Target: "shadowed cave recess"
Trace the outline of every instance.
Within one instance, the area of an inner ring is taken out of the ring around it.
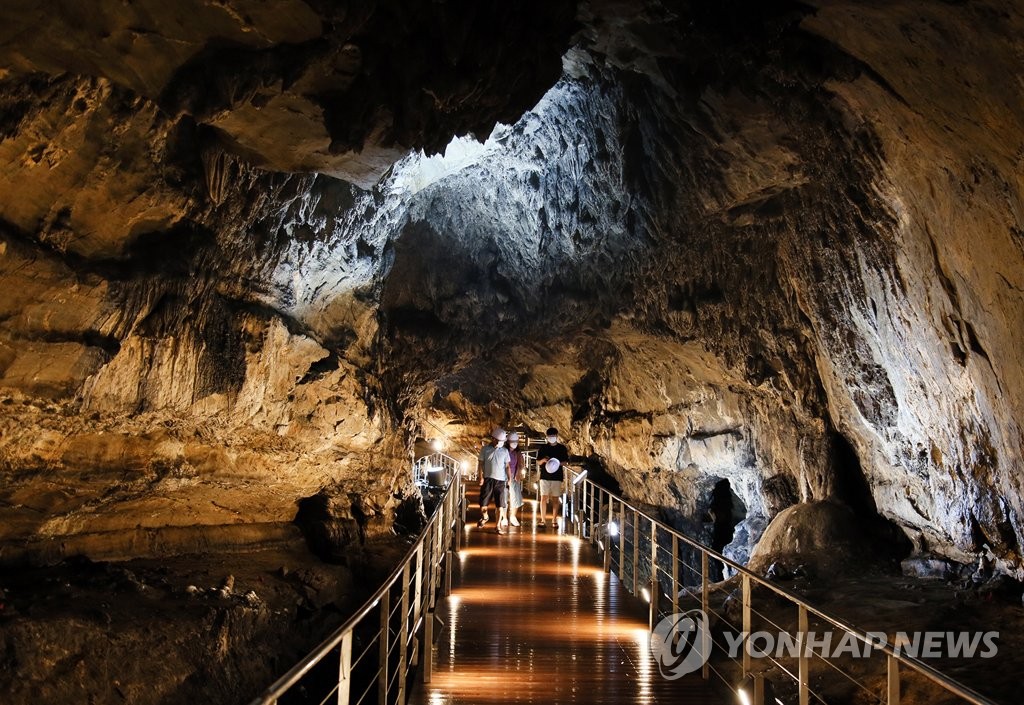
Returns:
[[[410,469],[416,440],[445,435],[451,453],[467,460],[493,426],[559,430],[575,459],[669,522],[760,571],[801,575],[798,585],[852,618],[873,614],[871,595],[886,595],[895,620],[915,606],[917,624],[1021,624],[1024,374],[1024,9],[1016,1],[590,2],[203,0],[75,3],[6,2],[0,12],[0,699],[5,703],[245,703],[341,621],[389,570],[423,517]],[[957,675],[998,697],[1017,692],[1009,677],[967,669]]]

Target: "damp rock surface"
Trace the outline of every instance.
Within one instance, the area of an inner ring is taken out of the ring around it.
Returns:
[[[183,554],[172,559],[93,562],[79,558],[57,566],[26,569],[3,577],[0,613],[0,648],[5,664],[0,684],[8,702],[56,703],[77,700],[98,702],[181,703],[199,701],[245,704],[331,632],[368,594],[365,586],[352,579],[355,571],[382,581],[405,545],[379,544],[361,560],[353,560],[349,566],[324,565],[299,542],[270,549],[230,553]]]

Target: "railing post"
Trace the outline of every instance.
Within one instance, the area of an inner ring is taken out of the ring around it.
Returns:
[[[701,598],[702,610],[706,619],[709,614],[709,557],[707,551],[701,550]],[[710,636],[706,628],[702,633],[702,653],[705,657],[702,669],[702,676],[704,680],[708,680],[710,676],[709,658],[711,645]]]
[[[442,547],[446,546],[443,550],[446,554],[444,558],[445,563],[444,578],[444,584],[442,596],[447,597],[451,591],[451,575],[454,568],[453,558],[461,549],[461,545],[464,529],[464,525],[460,523],[461,509],[465,494],[462,479],[460,474],[458,487],[453,497],[453,505],[449,520],[446,524],[446,530],[450,532],[450,536],[442,537]],[[443,559],[439,553],[438,558],[439,562]],[[446,543],[445,538],[449,539]]]
[[[595,513],[594,503],[595,491],[595,487],[589,479],[584,481],[589,485],[588,495],[589,505],[588,519],[590,528],[589,537],[592,546],[596,541],[596,533],[595,528],[598,522],[597,520],[598,516]]]
[[[353,634],[351,629],[344,634],[341,644],[340,651],[339,676],[337,698],[337,705],[349,705],[351,689],[351,666],[352,656]]]
[[[397,703],[401,704],[405,702],[406,678],[408,662],[409,618],[410,596],[409,592],[410,574],[410,563],[406,562],[403,568],[402,579],[403,583],[401,605],[401,626],[398,633],[399,643],[399,656],[397,676]]]
[[[579,503],[576,509],[575,513],[578,523],[578,527],[577,536],[582,540],[586,538],[587,516],[587,501],[588,491],[586,483],[586,478],[578,486]]]
[[[894,655],[889,654],[887,660],[887,705],[900,705],[900,682],[899,661]]]
[[[751,631],[751,584],[749,575],[743,572],[742,579],[742,615],[743,647],[742,668],[744,677],[751,672],[751,658],[749,642]]]
[[[421,648],[421,654],[420,658],[422,682],[429,684],[432,676],[433,636],[435,613],[433,607],[425,613],[424,632],[424,638]]]
[[[632,594],[637,597],[639,588],[638,575],[639,547],[639,513],[634,509],[633,512],[633,539],[632,562],[632,581],[633,585]]]
[[[440,577],[441,563],[446,546],[445,541],[448,535],[448,529],[444,522],[439,521],[435,526],[431,544],[431,565],[433,569],[431,576],[433,584],[436,586],[440,583]],[[445,520],[450,520],[451,515],[449,507],[449,512],[446,512]]]
[[[623,518],[623,526],[618,529],[618,579],[625,580],[626,575],[626,502],[620,501],[618,504],[618,512]]]
[[[657,524],[653,519],[651,522],[651,584],[650,588],[651,600],[651,609],[650,628],[652,632],[658,620],[658,609],[660,594],[660,586],[657,563]]]
[[[389,663],[390,621],[390,587],[387,587],[381,597],[380,604],[379,660],[378,699],[379,705],[387,705],[387,694]]]
[[[679,610],[679,570],[678,547],[678,538],[676,534],[671,533],[672,567],[671,583],[672,591],[672,608],[673,614],[678,614]]]
[[[413,609],[413,618],[412,623],[414,627],[418,624],[421,615],[424,566],[424,555],[423,544],[421,544],[416,554],[416,570],[414,578]]]
[[[447,566],[444,567],[444,590],[441,594],[442,597],[446,597],[452,594],[452,575],[455,571],[455,563],[459,558],[459,554],[452,550],[450,550],[446,557]]]
[[[798,661],[798,705],[809,705],[810,692],[809,687],[809,678],[810,656],[807,645],[809,626],[809,622],[807,608],[801,604],[798,608],[798,642],[799,646]]]
[[[658,579],[656,575],[651,578],[649,590],[650,592],[649,615],[649,631],[653,632],[655,627],[658,623],[659,613],[659,604],[660,592]]]
[[[465,491],[463,487],[460,494],[460,511],[461,521],[460,534],[463,527],[464,527],[467,521],[468,502],[465,495]]]

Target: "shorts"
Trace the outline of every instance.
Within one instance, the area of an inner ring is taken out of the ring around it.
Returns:
[[[563,488],[563,480],[547,480],[541,479],[539,485],[539,493],[541,496],[552,497],[558,497],[562,494]]]
[[[506,481],[493,478],[485,478],[484,483],[481,487],[479,500],[481,511],[486,511],[492,498],[498,508],[505,507],[505,497]]]

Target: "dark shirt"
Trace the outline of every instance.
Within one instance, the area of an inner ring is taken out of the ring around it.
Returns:
[[[540,479],[544,480],[559,481],[563,480],[564,476],[564,466],[569,457],[567,449],[562,443],[550,444],[546,443],[538,449],[538,466],[540,469]],[[560,461],[560,465],[557,471],[553,473],[548,473],[544,466],[544,461],[551,458],[555,458]]]

